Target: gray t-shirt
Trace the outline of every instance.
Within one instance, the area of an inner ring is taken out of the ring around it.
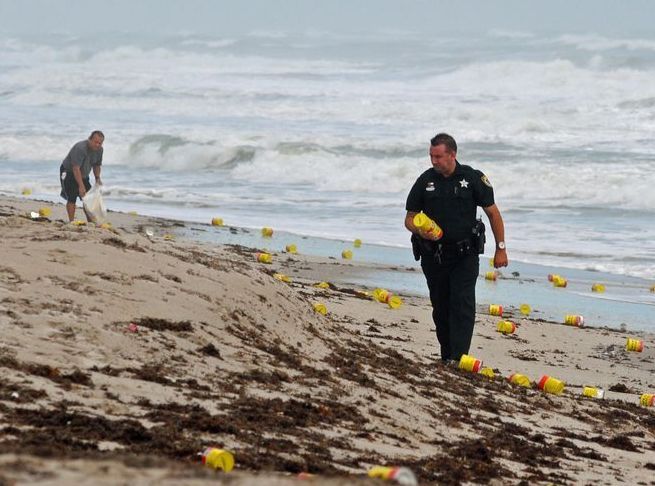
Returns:
[[[68,154],[62,163],[63,168],[68,171],[72,171],[72,165],[79,166],[83,178],[88,178],[93,166],[98,166],[102,165],[103,147],[96,151],[90,150],[87,140],[83,140],[76,143],[70,150]]]

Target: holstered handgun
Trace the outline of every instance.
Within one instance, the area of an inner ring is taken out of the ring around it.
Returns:
[[[420,245],[418,239],[419,241],[420,237],[412,232],[411,238],[412,250],[415,261],[419,261],[421,257]]]
[[[473,243],[476,248],[478,254],[484,254],[484,246],[486,241],[486,237],[485,233],[486,229],[484,224],[481,219],[477,219],[472,229],[473,238]]]
[[[414,257],[417,262],[422,257],[431,257],[435,256],[437,251],[440,246],[436,242],[429,240],[423,238],[418,235],[413,233],[411,237],[412,249]]]

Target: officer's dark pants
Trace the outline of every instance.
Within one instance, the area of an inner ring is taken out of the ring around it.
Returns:
[[[479,258],[477,253],[461,257],[444,256],[442,264],[438,264],[432,257],[421,256],[421,266],[427,281],[433,310],[433,318],[436,328],[437,338],[441,346],[441,360],[459,360],[462,354],[468,354],[473,332],[475,317],[475,287],[479,270]]]

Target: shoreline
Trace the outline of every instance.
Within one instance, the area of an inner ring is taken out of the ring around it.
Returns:
[[[546,275],[555,271],[566,274],[567,272],[597,275],[599,282],[608,282],[625,281],[632,282],[637,286],[649,286],[655,284],[655,275],[652,278],[622,273],[616,273],[584,267],[584,268],[521,260],[514,260],[510,263],[539,268],[543,270],[542,274]],[[276,230],[276,234],[283,235],[288,238],[301,240],[307,238],[327,241],[335,244],[351,245],[356,236],[351,240],[343,238],[320,235],[316,235],[288,230]],[[199,225],[211,228],[210,219],[202,218],[189,219],[160,215],[151,215],[138,213],[141,217],[165,220],[182,224],[190,228],[194,225]],[[0,193],[0,198],[5,198],[9,200],[41,202],[63,208],[63,204],[59,198],[49,199],[39,199],[28,196],[13,195],[8,193]],[[411,263],[411,248],[410,244],[373,243],[365,240],[363,244],[380,248],[406,251],[410,258],[405,259]],[[239,231],[250,232],[254,235],[258,235],[261,227],[253,226],[246,226],[226,224],[223,228],[233,228]],[[120,210],[109,209],[109,213],[118,214],[129,214],[127,207]],[[483,267],[482,263],[489,259],[492,255],[481,255],[481,270]],[[77,211],[82,211],[79,205]],[[488,240],[487,247],[491,244]]]
[[[485,282],[484,273],[494,269],[487,266],[488,256],[480,255],[480,274],[477,286],[478,311],[491,304],[500,304],[510,309],[526,302],[532,307],[534,317],[560,323],[566,314],[580,314],[585,316],[585,325],[593,327],[626,328],[636,331],[655,332],[655,322],[651,319],[655,308],[655,293],[649,291],[650,282],[641,278],[560,267],[555,267],[512,261],[510,267],[498,270],[499,282]],[[344,284],[374,288],[385,287],[392,291],[427,298],[427,288],[418,262],[414,261],[410,249],[391,247],[364,241],[361,248],[356,248],[348,241],[314,237],[275,230],[273,238],[262,238],[260,230],[233,226],[213,226],[208,222],[198,222],[139,215],[141,233],[151,220],[155,226],[168,227],[167,231],[179,238],[202,244],[217,246],[232,244],[285,254],[285,244],[297,244],[299,255],[316,262],[327,259],[351,266],[348,272],[332,272],[333,266],[325,266],[322,274],[314,275],[319,280],[333,280]],[[568,288],[554,292],[546,276],[552,273],[563,275],[568,279]],[[127,224],[133,216],[125,212],[110,211],[109,215]],[[55,216],[65,219],[64,205],[53,204]],[[603,283],[608,290],[602,293],[590,292],[594,283]],[[352,250],[354,257],[349,260],[341,259],[342,250]],[[18,201],[42,202],[50,205],[49,201],[19,198]]]
[[[0,267],[0,324],[5,330],[0,348],[0,366],[7,377],[0,387],[0,480],[29,482],[46,473],[53,484],[104,478],[196,484],[217,480],[215,474],[199,465],[196,454],[209,444],[233,450],[238,465],[230,480],[238,486],[264,479],[271,484],[296,484],[299,471],[313,473],[313,484],[376,484],[364,476],[369,467],[388,464],[411,467],[422,484],[499,483],[652,482],[655,410],[637,405],[641,393],[655,393],[655,333],[557,325],[537,317],[525,318],[509,309],[519,331],[508,336],[496,332],[497,318],[478,312],[471,353],[494,370],[495,379],[440,365],[428,299],[400,294],[405,302],[397,311],[356,293],[363,288],[336,284],[325,290],[313,285],[329,272],[348,277],[359,265],[344,260],[274,253],[272,265],[257,264],[253,248],[204,244],[178,237],[164,238],[183,223],[110,212],[111,229],[67,224],[58,220],[30,220],[22,215],[39,207],[36,201],[0,198],[0,232],[6,257]],[[544,394],[533,385],[544,373],[567,382],[562,396]],[[580,396],[584,384],[604,388],[606,399],[596,400]],[[506,377],[516,372],[527,375],[533,383],[529,389],[509,384]],[[626,337],[639,337],[646,345],[642,353],[625,352]],[[328,311],[324,317],[311,309],[313,303],[324,302]],[[276,280],[274,273],[289,275],[291,282]],[[146,225],[157,230],[152,238],[144,235]]]

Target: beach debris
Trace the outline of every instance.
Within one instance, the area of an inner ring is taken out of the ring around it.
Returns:
[[[314,283],[314,287],[320,288],[323,289],[328,289],[330,288],[330,284],[327,282],[323,281],[315,284]]]
[[[15,391],[10,394],[10,396],[14,399],[18,399],[20,396],[18,392]]]
[[[651,407],[655,406],[655,394],[642,394],[640,397],[640,405],[647,407]]]
[[[300,472],[296,477],[301,480],[310,479],[316,476],[312,474],[307,472]]]
[[[312,306],[315,312],[325,315],[327,314],[327,308],[325,304],[321,303],[313,303]]]
[[[376,288],[373,293],[373,298],[379,302],[388,304],[389,308],[395,309],[399,308],[403,302],[401,298],[397,296],[385,289],[380,288]]]
[[[579,327],[583,327],[584,323],[584,317],[581,315],[565,315],[564,319],[564,323],[568,325]]]
[[[539,389],[551,394],[560,395],[563,391],[565,386],[564,382],[558,379],[551,377],[547,375],[543,375],[538,382],[537,386]]]
[[[38,213],[40,217],[46,218],[50,217],[52,213],[52,209],[49,207],[43,207],[39,209]]]
[[[258,252],[255,254],[255,258],[257,262],[262,263],[271,264],[272,262],[272,255],[268,253],[262,252]]]
[[[559,288],[563,288],[567,287],[568,282],[566,278],[556,275],[553,280],[552,282],[554,286]]]
[[[482,366],[482,361],[470,355],[465,354],[461,356],[459,364],[459,368],[467,371],[475,373],[479,372]]]
[[[508,377],[508,381],[513,384],[527,388],[531,388],[532,384],[530,379],[525,375],[517,373],[514,373]]]
[[[498,277],[498,272],[494,271],[487,271],[485,274],[485,280],[494,281],[496,281]]]
[[[167,233],[163,235],[163,239],[166,241],[173,241],[175,240],[175,236],[173,234]]]
[[[133,216],[138,216],[138,212],[133,210],[132,211],[128,211],[128,213],[126,214]]]
[[[395,295],[391,295],[388,300],[387,302],[388,306],[392,309],[396,309],[400,307],[403,303],[402,299],[399,296]]]
[[[137,333],[138,331],[138,325],[132,322],[127,326],[127,331],[131,333]]]
[[[509,334],[513,334],[516,330],[516,324],[510,321],[506,320],[502,320],[498,322],[497,327],[497,332],[499,332],[506,335]]]
[[[352,259],[353,254],[351,250],[350,250],[347,249],[342,251],[341,255],[343,259]]]
[[[392,481],[397,484],[403,486],[417,486],[418,484],[417,480],[410,468],[403,467],[373,466],[368,472],[368,477],[382,479],[388,481]]]
[[[101,224],[100,223],[99,228],[109,230],[113,229],[111,223],[107,222],[105,222]]]
[[[153,229],[148,227],[149,228],[145,228],[144,232],[148,238],[152,238],[154,235],[154,231]]]
[[[213,219],[212,217],[211,224],[213,226],[223,226],[224,224],[223,218],[215,217]]]
[[[425,214],[421,212],[414,216],[413,221],[414,226],[418,228],[423,233],[438,240],[443,237],[443,230],[439,227],[435,221],[434,221]]]
[[[356,248],[360,248],[362,245],[362,240],[358,238],[353,241],[353,247]]]
[[[263,227],[261,230],[262,237],[269,238],[273,236],[273,229],[270,227]]]
[[[604,390],[601,388],[594,387],[590,386],[584,386],[583,388],[582,395],[586,397],[601,399],[605,398],[604,397]]]
[[[37,212],[31,211],[29,214],[30,218],[33,219],[39,219],[40,217],[39,213]]]
[[[597,283],[593,283],[595,284],[592,284],[591,289],[592,292],[601,293],[605,292],[606,289],[604,284]]]
[[[502,317],[503,313],[503,309],[502,305],[494,304],[490,304],[488,308],[488,311],[490,315],[495,316]]]
[[[643,340],[639,340],[634,338],[627,338],[626,345],[626,351],[642,352],[644,348]]]
[[[374,298],[374,296],[370,292],[363,290],[356,290],[355,292],[358,296],[366,298]]]
[[[213,469],[219,469],[225,472],[230,472],[234,467],[234,455],[229,451],[222,449],[211,447],[207,447],[201,454],[202,464]]]
[[[552,282],[555,287],[566,287],[567,285],[567,279],[557,274],[548,274],[547,279],[548,277],[548,281]]]
[[[75,220],[70,223],[71,224],[77,226],[82,226],[86,225],[86,222],[81,220]]]
[[[280,273],[274,273],[273,276],[274,278],[283,282],[290,283],[292,282],[292,279],[288,276],[284,274]]]
[[[524,303],[520,305],[519,309],[521,313],[522,314],[526,316],[526,317],[529,316],[532,310],[530,305],[525,303]]]
[[[21,194],[24,196],[28,196],[32,194],[32,190],[29,188],[24,188],[21,190]]]
[[[495,377],[495,373],[493,369],[489,367],[485,367],[480,370],[480,374],[490,379],[494,379]]]
[[[612,344],[607,346],[600,345],[596,347],[597,352],[598,352],[597,356],[601,359],[608,360],[616,360],[622,352],[622,346],[616,344]]]
[[[386,302],[388,298],[391,294],[388,290],[380,288],[376,288],[373,292],[373,298],[379,302],[383,303],[387,303]]]
[[[286,244],[285,251],[288,253],[292,254],[296,254],[297,252],[297,245],[295,244],[288,244],[287,246]]]

